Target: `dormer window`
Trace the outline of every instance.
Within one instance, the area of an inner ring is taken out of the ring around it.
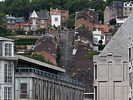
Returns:
[[[5,43],[5,54],[4,52],[5,56],[12,56],[13,51],[12,50],[12,46],[13,48],[12,43]]]
[[[2,43],[0,43],[0,56],[2,56],[2,52],[3,46],[2,48]]]

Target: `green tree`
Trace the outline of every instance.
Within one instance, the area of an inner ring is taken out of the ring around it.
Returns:
[[[0,13],[0,27],[5,27],[5,14],[1,12]]]
[[[32,58],[40,61],[45,62],[45,58],[44,57],[41,53],[35,52],[34,52],[29,56]]]

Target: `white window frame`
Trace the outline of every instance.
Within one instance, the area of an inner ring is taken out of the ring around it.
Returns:
[[[10,57],[12,57],[14,54],[14,47],[13,49],[14,45],[12,42],[4,42],[3,49],[4,53],[3,51],[3,56]],[[5,46],[8,45],[7,47]],[[7,50],[7,51],[6,52],[6,50]]]
[[[4,87],[4,100],[12,100],[12,94],[13,96],[12,91],[12,87]]]
[[[9,63],[8,64],[4,64],[4,81],[5,83],[9,83],[12,84],[13,78],[13,64]]]

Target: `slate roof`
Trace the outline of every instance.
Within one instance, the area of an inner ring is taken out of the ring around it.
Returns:
[[[34,16],[39,17],[39,19],[48,19],[49,17],[49,13],[46,11],[36,11],[38,12],[32,11],[34,12],[29,14],[31,15],[30,16],[31,18],[33,13],[34,13]],[[37,14],[35,14],[35,13],[36,13]]]
[[[115,56],[128,57],[128,46],[129,38],[133,36],[133,15],[130,15],[125,22],[119,29],[115,34],[110,41],[103,50],[100,54],[99,56],[107,56],[108,53],[112,53],[113,56]]]
[[[14,20],[16,20],[16,23],[25,23],[25,18],[23,17],[18,17]]]

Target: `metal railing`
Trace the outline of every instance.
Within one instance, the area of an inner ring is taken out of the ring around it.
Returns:
[[[71,79],[63,76],[54,74],[49,72],[43,71],[35,68],[23,67],[17,67],[16,69],[16,73],[32,73],[43,76],[43,77],[47,77],[47,78],[61,81],[67,82],[71,84],[82,86],[84,86],[83,83],[76,80]]]

